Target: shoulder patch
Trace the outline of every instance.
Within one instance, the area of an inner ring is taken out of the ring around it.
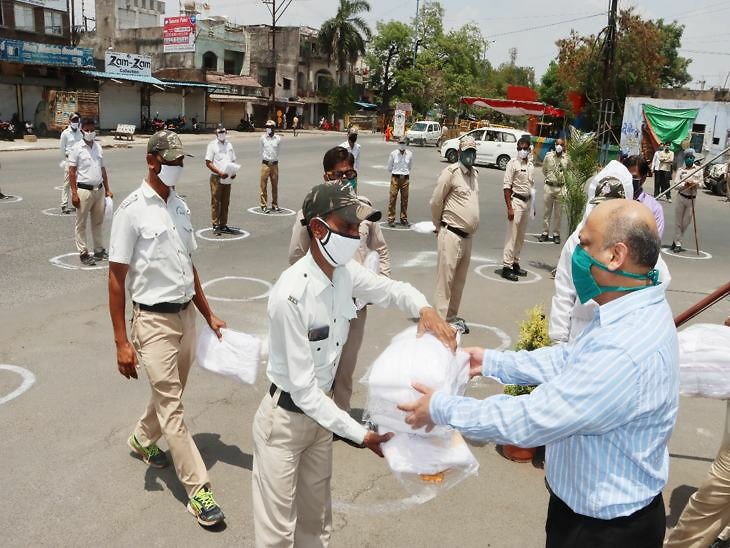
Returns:
[[[134,192],[128,196],[119,206],[120,209],[124,209],[130,205],[138,200],[139,196],[137,192]]]
[[[294,304],[294,305],[298,305],[298,299],[291,295],[288,297],[288,301]]]
[[[458,163],[454,163],[446,168],[448,171],[452,173],[456,171],[459,167]]]

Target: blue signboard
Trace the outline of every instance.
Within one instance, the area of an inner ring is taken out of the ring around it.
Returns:
[[[95,68],[92,49],[59,45],[45,44],[15,40],[3,39],[0,43],[0,61],[30,64],[85,68]]]

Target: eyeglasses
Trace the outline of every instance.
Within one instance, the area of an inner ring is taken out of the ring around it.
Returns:
[[[357,178],[357,171],[354,169],[348,169],[350,170],[341,171],[337,170],[333,171],[327,171],[326,174],[329,180],[334,180],[353,179]]]

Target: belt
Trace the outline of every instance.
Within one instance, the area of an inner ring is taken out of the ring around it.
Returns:
[[[545,181],[548,186],[555,187],[561,187],[564,185],[556,182]]]
[[[512,195],[513,198],[516,198],[524,202],[528,202],[530,198],[530,196],[526,196],[518,194],[513,192]]]
[[[470,234],[460,229],[451,226],[444,222],[441,222],[441,226],[444,227],[449,231],[464,239],[470,238]]]
[[[279,399],[278,400],[277,405],[282,408],[293,413],[304,414],[304,413],[293,401],[290,394],[284,391],[280,391]],[[278,388],[275,384],[271,383],[269,391],[269,395],[273,397]]]
[[[278,161],[272,161],[262,160],[262,164],[271,166],[276,165],[278,165]]]
[[[137,306],[140,310],[159,313],[177,313],[186,309],[192,301],[188,301],[184,303],[159,303],[152,305],[148,305],[140,303],[133,302],[133,305]]]
[[[409,174],[393,174],[391,175],[398,178],[409,177]]]
[[[77,187],[83,189],[91,191],[99,189],[103,186],[101,183],[97,185],[93,185],[82,183],[77,183]]]
[[[687,199],[693,200],[697,197],[695,196],[685,195],[684,193],[680,192],[679,191],[680,196],[681,196]]]

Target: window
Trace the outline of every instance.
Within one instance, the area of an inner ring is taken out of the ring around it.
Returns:
[[[34,32],[35,28],[34,11],[33,7],[19,4],[14,4],[15,26],[16,29]]]
[[[62,13],[60,12],[45,9],[44,12],[44,28],[45,34],[62,35],[63,33],[63,20]]]
[[[516,142],[516,138],[513,134],[507,133],[502,133],[502,141],[508,143],[512,143]]]
[[[283,89],[284,91],[288,91],[292,89],[291,88],[292,80],[288,78],[283,78]]]
[[[706,125],[702,124],[693,124],[690,142],[690,147],[694,149],[698,155],[703,150],[706,127]]]
[[[498,132],[492,131],[486,131],[485,140],[486,141],[494,142],[498,142],[500,140]]]
[[[472,132],[468,134],[476,140],[474,141],[482,141],[483,139],[484,134],[484,130],[477,130]]]
[[[204,53],[202,58],[203,64],[203,70],[217,71],[217,57],[215,53],[209,51]]]

